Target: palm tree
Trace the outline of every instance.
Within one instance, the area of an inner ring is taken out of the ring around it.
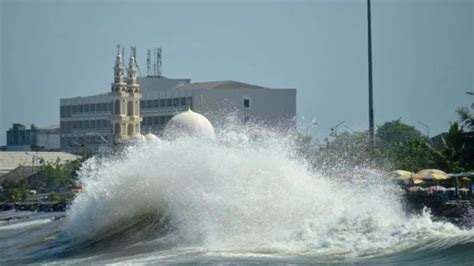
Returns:
[[[474,114],[470,112],[470,110],[465,106],[461,107],[460,107],[455,111],[458,113],[462,127],[466,126],[466,131],[474,131]]]

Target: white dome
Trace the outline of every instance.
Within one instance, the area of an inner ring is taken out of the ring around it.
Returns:
[[[134,134],[131,138],[132,140],[137,141],[144,141],[145,139],[145,137],[139,133]]]
[[[148,141],[157,141],[158,139],[159,138],[155,135],[151,133],[149,133],[145,135],[145,139]]]
[[[163,134],[164,137],[168,139],[175,139],[176,137],[189,136],[208,139],[215,139],[215,133],[214,129],[212,125],[206,117],[189,109],[189,110],[176,115],[166,124]]]

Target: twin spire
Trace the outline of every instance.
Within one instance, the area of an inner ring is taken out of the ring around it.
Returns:
[[[117,44],[117,52],[114,69],[114,82],[112,85],[112,91],[119,91],[123,90],[125,84],[124,77],[124,66],[122,56],[124,54],[124,50],[122,47],[122,53],[120,50],[121,46]],[[127,86],[130,92],[138,92],[139,86],[137,82],[137,69],[138,69],[136,61],[136,47],[132,46],[131,49],[128,68],[127,69],[128,74],[127,81]]]

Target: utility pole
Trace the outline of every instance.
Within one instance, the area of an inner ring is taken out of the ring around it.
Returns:
[[[369,127],[370,141],[372,146],[375,146],[374,137],[374,120],[373,97],[373,92],[372,69],[372,47],[371,24],[371,1],[367,0],[367,10],[368,32],[368,68],[369,102]]]

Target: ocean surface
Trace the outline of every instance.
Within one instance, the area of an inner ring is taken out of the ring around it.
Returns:
[[[388,180],[354,168],[352,177],[345,180],[337,180],[313,170],[300,157],[290,137],[273,136],[259,139],[251,136],[252,132],[229,131],[220,134],[216,141],[202,141],[191,138],[184,138],[169,142],[150,137],[126,148],[120,153],[95,157],[88,160],[79,173],[84,188],[66,212],[54,213],[0,211],[0,265],[26,263],[51,264],[111,264],[120,263],[143,264],[176,263],[236,263],[241,264],[282,263],[330,263],[411,265],[474,265],[474,233],[473,224],[469,217],[459,225],[433,218],[428,210],[418,214],[409,213],[405,210],[400,191]]]

